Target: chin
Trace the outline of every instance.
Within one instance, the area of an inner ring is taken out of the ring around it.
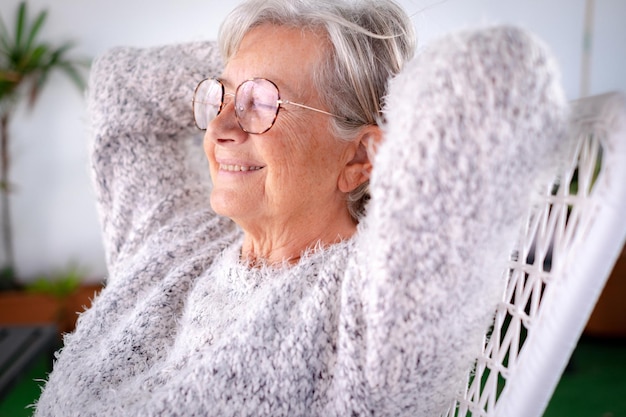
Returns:
[[[244,215],[248,211],[244,208],[247,206],[245,201],[243,201],[231,192],[217,191],[213,190],[210,197],[210,203],[211,207],[216,214],[233,219],[233,220]]]
[[[228,204],[223,198],[220,198],[215,195],[217,193],[212,193],[210,199],[210,203],[211,207],[216,214],[227,217],[231,217],[232,213],[232,204]]]

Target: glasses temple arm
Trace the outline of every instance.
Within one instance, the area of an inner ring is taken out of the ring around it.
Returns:
[[[346,118],[320,109],[315,108],[302,104],[281,99],[277,101],[279,105],[286,104],[290,104],[299,107],[317,112],[328,115],[334,117],[347,120]]]

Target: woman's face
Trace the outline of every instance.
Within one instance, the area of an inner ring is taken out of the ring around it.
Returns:
[[[245,231],[267,228],[290,230],[294,227],[306,230],[315,226],[315,222],[329,222],[338,216],[349,217],[344,193],[337,188],[342,169],[350,159],[350,144],[340,142],[332,135],[330,127],[331,116],[287,104],[281,107],[273,127],[268,131],[259,135],[245,133],[239,126],[235,117],[232,97],[227,94],[222,112],[209,124],[204,141],[205,151],[209,161],[213,185],[210,204],[217,213],[231,218],[241,225]],[[228,62],[221,77],[226,93],[233,93],[242,82],[254,78],[265,78],[277,84],[282,99],[325,110],[313,85],[313,71],[326,52],[326,41],[315,32],[273,25],[262,25],[250,31],[244,38],[238,50]]]

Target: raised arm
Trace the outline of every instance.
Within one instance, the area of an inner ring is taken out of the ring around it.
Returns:
[[[359,241],[361,257],[357,260],[363,280],[349,284],[362,300],[362,324],[345,322],[341,325],[362,336],[365,348],[357,357],[365,374],[365,382],[371,393],[371,408],[390,412],[413,410],[418,415],[435,416],[444,411],[463,384],[465,375],[480,350],[482,339],[504,287],[503,273],[526,209],[536,188],[536,180],[563,135],[566,104],[556,69],[547,52],[535,39],[519,29],[501,27],[460,33],[444,38],[416,57],[390,85],[385,142],[378,149],[371,183],[372,201]]]
[[[204,42],[141,49],[123,47],[110,50],[95,60],[91,74],[88,101],[93,140],[92,161],[98,202],[101,216],[107,260],[110,268],[122,254],[131,254],[144,239],[176,212],[180,214],[187,207],[199,204],[208,205],[208,182],[196,162],[203,157],[202,147],[199,143],[200,132],[195,129],[191,109],[191,98],[196,84],[205,77],[220,73],[221,64],[215,42]]]

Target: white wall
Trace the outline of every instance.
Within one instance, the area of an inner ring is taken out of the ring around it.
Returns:
[[[26,279],[76,263],[87,271],[92,281],[105,276],[104,259],[88,169],[86,117],[83,98],[65,78],[57,74],[51,81],[33,112],[19,111],[10,129],[14,164],[12,174],[18,189],[13,198],[14,227],[18,273]],[[147,46],[182,41],[215,38],[220,21],[238,1],[188,0],[146,2],[142,0],[29,0],[30,13],[46,7],[50,12],[43,36],[55,44],[70,39],[78,41],[75,55],[92,57],[115,45]],[[452,29],[486,23],[515,23],[533,30],[550,45],[562,68],[564,86],[570,99],[579,98],[585,0],[400,0],[414,20],[421,44],[426,44],[435,37]],[[622,23],[626,17],[626,0],[596,0],[595,5],[591,93],[617,89],[626,91],[626,26]],[[19,0],[3,0],[0,4],[0,12],[5,22],[11,25]]]

